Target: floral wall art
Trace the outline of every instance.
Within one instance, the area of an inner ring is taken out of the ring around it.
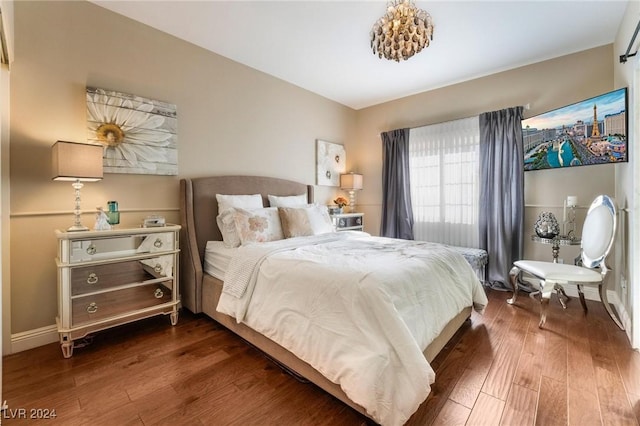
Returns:
[[[134,95],[121,93],[88,86],[86,90],[88,133],[88,141],[103,145],[104,149],[103,160],[104,173],[171,175],[178,175],[177,150],[177,113],[175,105]]]
[[[339,186],[340,179],[340,175],[346,172],[346,153],[343,145],[329,142],[321,140],[317,140],[317,185],[332,186]]]

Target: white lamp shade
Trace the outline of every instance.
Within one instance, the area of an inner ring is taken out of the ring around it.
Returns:
[[[347,190],[359,190],[363,189],[363,175],[354,173],[350,173],[348,174],[342,174],[340,177],[340,188]]]
[[[52,148],[52,168],[53,180],[72,181],[78,180],[83,181],[97,181],[103,179],[103,149],[100,145],[96,145],[61,141],[57,141]]]

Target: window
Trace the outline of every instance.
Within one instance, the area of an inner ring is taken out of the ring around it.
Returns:
[[[411,191],[414,221],[414,239],[428,241],[460,246],[478,248],[479,241],[478,218],[479,190],[479,123],[478,116],[454,121],[411,129],[409,136],[409,156]]]

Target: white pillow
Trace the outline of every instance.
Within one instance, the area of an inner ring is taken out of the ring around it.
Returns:
[[[250,209],[263,207],[262,198],[261,194],[247,195],[232,195],[216,194],[216,199],[218,203],[218,215],[216,218],[217,225],[221,232],[223,240],[225,246],[231,248],[239,246],[241,242],[237,233],[233,213],[235,208],[241,208]]]
[[[300,194],[302,195],[290,196],[282,196],[268,195],[269,203],[271,207],[299,207],[307,205],[307,194]]]
[[[253,209],[248,210],[239,208],[235,209],[234,218],[237,233],[242,245],[249,243],[274,241],[283,239],[284,238],[278,213],[278,209],[274,207],[269,208]]]
[[[314,204],[299,208],[283,207],[278,208],[278,212],[280,217],[283,233],[285,238],[323,234],[335,231],[326,206],[322,206]]]
[[[216,194],[216,199],[218,202],[218,213],[221,213],[225,210],[232,208],[241,208],[246,209],[263,208],[262,196],[260,194],[246,195],[232,195]]]

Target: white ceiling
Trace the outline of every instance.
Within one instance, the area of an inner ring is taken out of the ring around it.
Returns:
[[[159,1],[149,0],[127,1],[93,0],[99,5],[231,59],[353,108],[358,109],[421,92],[614,42],[628,2],[613,0],[529,1],[431,1],[417,0],[416,4],[431,14],[435,25],[434,38],[430,47],[406,61],[398,63],[375,57],[370,48],[369,34],[373,24],[386,10],[386,1],[266,1]]]

